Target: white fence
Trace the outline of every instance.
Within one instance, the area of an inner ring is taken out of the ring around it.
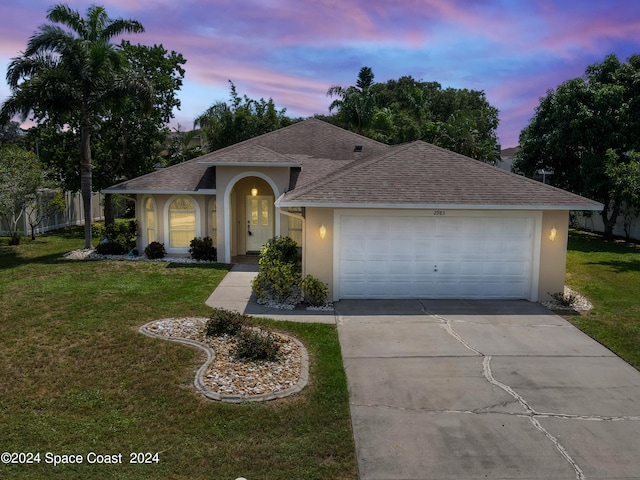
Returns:
[[[604,232],[604,223],[600,212],[588,212],[592,214],[580,212],[576,212],[573,218],[577,226],[586,230],[600,233]],[[635,240],[640,240],[640,218],[636,216],[630,219],[625,230],[625,220],[621,214],[618,218],[613,231],[614,235],[624,238],[628,237]]]
[[[84,211],[82,197],[79,192],[65,192],[64,195],[66,207],[64,211],[55,213],[43,219],[40,223],[34,230],[35,234],[40,234],[48,231],[70,226],[80,225],[84,224]],[[104,219],[103,199],[103,195],[94,191],[92,198],[92,220],[96,221]],[[18,233],[25,235],[31,235],[31,230],[26,213],[23,213],[18,224]],[[7,225],[4,219],[0,218],[0,235],[7,235],[9,230]]]

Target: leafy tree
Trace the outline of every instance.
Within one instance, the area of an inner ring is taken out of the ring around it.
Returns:
[[[332,86],[327,95],[339,97],[329,106],[329,111],[338,110],[334,118],[328,121],[388,144],[398,144],[420,139],[485,162],[494,163],[499,159],[499,147],[496,134],[498,123],[498,110],[487,102],[484,92],[464,89],[442,88],[440,83],[417,81],[409,75],[382,83],[373,83],[374,76],[370,68],[362,67],[356,85],[348,87]]]
[[[44,184],[44,173],[40,161],[34,153],[15,146],[0,148],[0,213],[8,226],[12,244],[19,244],[19,237],[17,227],[19,221],[23,214],[25,205],[35,197],[39,188]]]
[[[103,112],[129,94],[135,94],[142,99],[150,97],[151,91],[147,82],[142,78],[136,78],[127,69],[127,64],[121,49],[111,43],[111,39],[122,33],[136,33],[144,31],[142,25],[134,20],[110,19],[102,6],[88,7],[85,19],[76,11],[61,3],[48,10],[47,19],[55,24],[44,24],[30,39],[22,55],[12,60],[8,68],[7,81],[12,90],[11,96],[3,103],[0,116],[5,124],[14,114],[22,114],[23,121],[31,111],[36,121],[42,122],[46,121],[58,126],[80,131],[79,167],[85,219],[85,248],[91,248],[92,192],[92,161],[91,140]]]
[[[196,137],[201,134],[199,130],[184,131],[179,123],[176,129],[174,127],[174,131],[169,134],[169,144],[165,160],[165,164],[168,166],[177,164],[196,157],[202,155],[202,150],[200,145],[196,145],[192,143]]]
[[[529,177],[539,170],[553,171],[554,183],[558,186],[602,202],[605,206],[601,214],[605,228],[605,236],[612,237],[616,222],[626,202],[629,207],[633,207],[633,200],[624,191],[623,184],[632,180],[640,148],[640,139],[637,134],[640,123],[640,55],[630,57],[627,64],[621,63],[615,55],[608,55],[602,63],[590,65],[585,71],[585,76],[566,81],[542,98],[530,123],[520,134],[520,151],[514,166]]]
[[[160,153],[164,148],[169,131],[166,125],[173,116],[174,109],[180,107],[180,101],[175,94],[180,90],[185,71],[181,66],[186,62],[182,55],[173,51],[169,53],[162,45],[147,46],[141,45],[133,45],[128,41],[122,41],[120,47],[128,64],[128,70],[150,82],[153,92],[151,106],[146,99],[130,95],[113,104],[103,117],[100,129],[95,133],[95,162],[93,174],[95,189],[102,189],[120,181],[149,173],[161,159]],[[105,195],[105,222],[110,225],[114,221],[111,195]]]
[[[229,81],[231,92],[231,103],[219,102],[214,104],[194,120],[194,127],[199,127],[207,143],[208,151],[214,151],[263,134],[294,123],[290,118],[285,116],[286,109],[277,110],[271,97],[267,102],[263,99],[257,100],[252,99],[245,95],[240,97],[233,82]]]
[[[65,129],[51,121],[44,120],[26,130],[25,140],[28,147],[38,155],[49,177],[58,181],[62,189],[70,191],[80,191],[80,171],[78,167],[78,154],[80,147],[80,138],[76,129]]]
[[[63,191],[59,188],[41,188],[30,196],[24,207],[24,211],[31,230],[31,239],[35,241],[35,230],[42,221],[58,212],[63,212],[66,207]]]
[[[619,202],[622,216],[624,229],[627,239],[630,238],[632,222],[640,215],[640,153],[632,151],[622,154],[628,159],[621,161],[618,155],[612,148],[607,151],[607,158],[606,175],[611,179],[612,185],[612,197]]]
[[[20,123],[14,121],[10,121],[4,125],[0,126],[0,146],[14,145],[25,146],[25,133],[20,127]]]

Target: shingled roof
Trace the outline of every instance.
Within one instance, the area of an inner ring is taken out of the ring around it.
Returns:
[[[134,194],[139,193],[186,193],[204,189],[215,189],[215,168],[198,163],[196,158],[188,161],[168,167],[160,169],[145,175],[119,183],[104,190],[104,193]]]
[[[355,161],[323,178],[288,192],[279,201],[279,206],[301,206],[306,205],[327,206],[428,208],[459,208],[484,209],[488,208],[527,209],[600,210],[603,205],[578,195],[507,172],[487,164],[422,141],[417,141],[391,148],[385,154],[365,160]]]
[[[188,161],[147,174],[118,184],[108,188],[105,193],[165,193],[169,192],[184,193],[197,191],[202,184],[200,180],[209,167],[218,165],[259,166],[294,166],[302,168],[295,185],[303,185],[342,167],[355,160],[368,158],[389,150],[389,146],[322,121],[312,118],[201,156]],[[216,187],[208,185],[209,189]],[[356,151],[358,145],[360,151]]]
[[[600,210],[602,205],[586,198],[510,173],[476,160],[421,141],[391,147],[316,119],[309,119],[298,123],[170,167],[107,188],[106,193],[181,193],[215,189],[215,167],[227,165],[250,166],[288,166],[296,169],[288,192],[277,202],[279,206],[343,206],[375,208],[431,208]]]

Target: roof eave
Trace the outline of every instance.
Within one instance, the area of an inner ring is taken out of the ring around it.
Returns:
[[[393,209],[454,210],[519,210],[538,211],[542,210],[553,211],[568,211],[572,210],[589,211],[601,211],[604,206],[600,205],[586,204],[582,205],[578,204],[559,205],[539,204],[522,205],[514,204],[439,204],[387,203],[368,203],[364,202],[360,203],[340,202],[311,202],[278,200],[275,206],[282,207],[315,207],[330,208]]]
[[[197,164],[205,166],[218,166],[241,167],[302,167],[302,164],[298,162],[237,162],[201,161],[197,162]]]
[[[109,194],[168,194],[172,195],[189,194],[217,194],[215,189],[187,190],[176,190],[154,189],[153,190],[147,189],[133,189],[113,188],[109,188],[101,191],[104,193]]]

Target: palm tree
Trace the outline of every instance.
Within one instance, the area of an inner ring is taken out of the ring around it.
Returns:
[[[333,101],[329,107],[330,112],[335,108],[339,109],[339,113],[349,126],[353,125],[358,133],[364,133],[364,130],[369,127],[373,118],[375,107],[375,98],[372,90],[374,75],[370,67],[362,67],[359,73],[356,86],[350,86],[346,88],[338,85],[331,86],[327,92],[327,96],[335,96],[340,97]]]
[[[7,72],[7,81],[13,92],[0,109],[0,121],[6,122],[16,114],[21,114],[23,122],[32,111],[37,122],[51,121],[63,127],[80,130],[80,179],[85,221],[85,248],[91,248],[92,194],[92,170],[91,139],[94,129],[100,123],[100,115],[128,94],[135,92],[150,99],[151,93],[148,85],[128,74],[126,57],[118,47],[111,43],[111,39],[123,33],[138,33],[144,31],[142,25],[134,20],[110,19],[102,6],[88,7],[85,19],[76,11],[61,3],[48,10],[47,19],[63,26],[48,24],[40,26],[38,31],[30,38],[25,51],[18,57],[12,59]]]

